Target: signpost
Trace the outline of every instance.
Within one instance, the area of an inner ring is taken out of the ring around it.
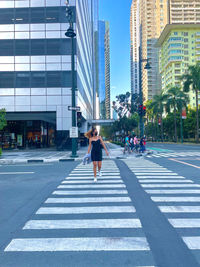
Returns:
[[[71,111],[80,111],[80,107],[79,106],[73,107],[72,106],[68,106],[68,110]]]
[[[78,138],[78,127],[73,127],[71,128],[70,129],[70,138]]]

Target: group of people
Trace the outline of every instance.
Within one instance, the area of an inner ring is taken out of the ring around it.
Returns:
[[[139,140],[137,136],[133,136],[127,135],[124,140],[124,153],[125,155],[126,151],[129,153],[131,153],[135,151],[135,152],[140,153],[138,152],[144,153],[146,150],[146,137],[144,136],[141,138]]]

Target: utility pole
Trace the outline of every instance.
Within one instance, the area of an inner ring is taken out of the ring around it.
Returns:
[[[76,81],[75,72],[75,42],[74,38],[76,37],[76,34],[74,30],[73,21],[74,15],[72,7],[69,6],[69,1],[66,1],[66,16],[68,19],[70,25],[66,33],[64,34],[68,37],[71,38],[71,62],[72,82],[72,125],[72,132],[74,129],[77,133],[76,116],[76,94],[75,79]],[[77,154],[77,137],[75,137],[76,133],[72,138],[72,152],[71,157],[74,158],[78,157]]]
[[[148,70],[152,68],[151,67],[148,59],[142,59],[141,46],[139,48],[139,100],[140,104],[139,104],[143,109],[143,98],[142,81],[142,62],[147,62],[147,63],[144,68],[144,69]],[[143,137],[144,135],[144,123],[143,119],[144,115],[143,110],[139,113],[140,119],[140,137]]]

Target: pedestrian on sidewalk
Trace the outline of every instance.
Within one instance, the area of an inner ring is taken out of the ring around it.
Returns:
[[[108,156],[109,154],[101,136],[99,136],[96,128],[92,128],[92,130],[91,130],[85,134],[85,138],[86,136],[89,140],[88,154],[89,154],[91,150],[91,159],[93,163],[94,178],[94,182],[97,182],[97,167],[98,165],[99,178],[102,174],[101,175],[102,161],[102,148],[104,148],[107,155]]]

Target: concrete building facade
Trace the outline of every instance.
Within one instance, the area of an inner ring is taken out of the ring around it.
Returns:
[[[162,79],[162,90],[165,91],[172,86],[181,86],[180,77],[187,72],[188,66],[193,65],[200,61],[200,24],[172,24],[166,26],[156,44],[160,49],[159,61],[160,63],[160,72]],[[189,94],[190,100],[190,105],[193,109],[196,105],[195,94],[191,91]],[[199,99],[199,105],[200,103],[200,97]]]
[[[140,1],[138,0],[133,0],[131,7],[130,22],[130,36],[131,42],[130,51],[130,55],[131,75],[131,94],[135,94],[135,93],[139,94],[139,56],[140,36]]]

